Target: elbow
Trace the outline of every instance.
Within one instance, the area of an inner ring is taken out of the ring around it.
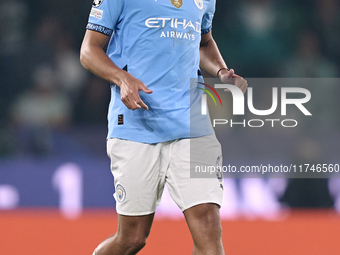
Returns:
[[[83,67],[88,70],[89,66],[88,68],[87,61],[87,57],[86,48],[83,46],[82,45],[80,52],[80,62]]]

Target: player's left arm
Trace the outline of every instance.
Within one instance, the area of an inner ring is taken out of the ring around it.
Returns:
[[[217,45],[214,39],[213,39],[211,31],[205,34],[202,34],[201,38],[200,49],[200,67],[208,72],[214,76],[219,78],[223,83],[230,83],[230,78],[235,78],[234,80],[235,86],[239,87],[245,94],[248,86],[247,81],[240,76],[235,74],[235,71],[232,69],[229,70],[226,64],[221,55]]]

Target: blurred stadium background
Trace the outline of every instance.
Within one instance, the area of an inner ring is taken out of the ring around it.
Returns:
[[[116,220],[113,182],[105,149],[106,127],[106,116],[110,93],[108,84],[80,67],[79,51],[92,1],[66,0],[43,1],[39,0],[0,0],[0,254],[8,255],[27,254],[31,255],[50,254],[90,254],[99,242],[116,231]],[[217,0],[217,10],[214,22],[213,34],[229,66],[245,77],[285,77],[335,78],[339,76],[340,66],[340,4],[338,0],[241,0],[235,1]],[[254,179],[226,179],[224,205],[221,211],[224,229],[224,242],[227,254],[340,254],[338,237],[340,230],[340,179],[274,179],[270,180]],[[331,90],[321,90],[314,102],[320,103],[337,102],[326,106],[333,111],[330,115],[318,107],[314,107],[326,125],[306,125],[301,133],[287,136],[278,156],[285,161],[300,162],[321,160],[339,159],[339,153],[336,149],[340,140],[340,104],[338,98],[340,87],[335,87]],[[166,193],[158,211],[148,244],[142,254],[191,254],[191,239],[181,214]],[[251,165],[250,159],[255,157],[259,160],[269,158],[265,132],[243,136],[239,129],[228,135],[230,147],[228,158],[237,158]]]

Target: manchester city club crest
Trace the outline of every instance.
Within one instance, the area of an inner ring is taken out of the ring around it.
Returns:
[[[183,4],[183,0],[170,0],[172,4],[173,5],[177,8],[180,8]]]
[[[125,190],[122,185],[118,184],[116,187],[116,197],[117,201],[121,203],[124,202],[125,198],[126,198],[126,194]]]
[[[94,7],[98,7],[102,4],[103,0],[94,0],[92,6]]]
[[[197,7],[201,10],[203,9],[203,6],[204,0],[194,0],[195,3]]]

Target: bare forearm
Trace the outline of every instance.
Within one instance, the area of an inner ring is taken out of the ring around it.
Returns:
[[[209,33],[202,35],[201,39],[200,50],[200,64],[201,68],[207,71],[214,76],[219,78],[221,82],[226,83],[231,83],[230,78],[234,79],[233,84],[239,88],[245,93],[248,85],[246,80],[245,80],[240,76],[236,74],[233,69],[228,69],[212,36],[211,31]]]
[[[116,65],[112,61],[105,53],[101,48],[94,45],[87,45],[82,47],[81,52],[81,64],[87,69],[96,75],[112,83],[116,84],[120,87],[121,80],[126,74],[126,72],[122,70]]]
[[[121,86],[122,82],[126,79],[129,74],[118,67],[113,62],[106,54],[103,49],[109,38],[108,36],[101,34],[97,32],[87,30],[81,47],[80,58],[81,64],[87,69],[96,75],[106,80],[119,86]]]
[[[142,91],[148,94],[152,94],[154,92],[147,88],[145,84],[117,66],[113,62],[105,53],[103,49],[109,38],[107,36],[97,32],[87,30],[82,44],[80,58],[81,64],[87,69],[98,76],[120,87],[121,100],[128,108],[134,110],[142,108],[148,111],[148,106],[142,101],[139,95],[139,91]]]
[[[201,44],[200,51],[200,67],[210,73],[211,75],[216,76],[218,70],[222,68],[227,68],[227,66],[221,55],[217,45],[213,38],[210,38],[209,40]]]

